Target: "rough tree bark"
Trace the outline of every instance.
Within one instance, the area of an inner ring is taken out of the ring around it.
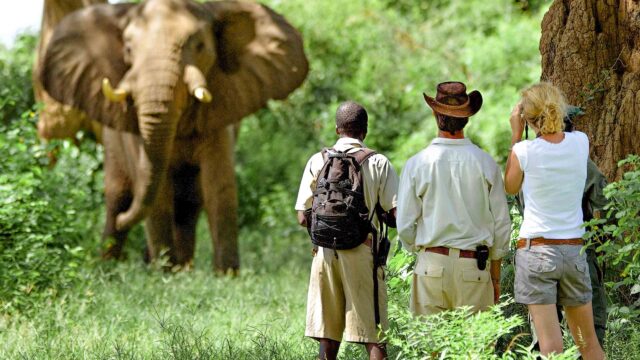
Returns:
[[[631,153],[640,154],[640,0],[555,0],[543,20],[540,47],[542,58],[542,80],[549,81],[560,87],[565,93],[570,103],[582,106],[587,113],[576,121],[576,128],[588,135],[591,142],[591,156],[611,181],[621,175],[616,163]]]

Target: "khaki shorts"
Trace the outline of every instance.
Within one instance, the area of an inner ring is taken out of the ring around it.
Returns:
[[[516,266],[515,274],[516,276],[514,290],[516,302],[529,305],[534,304],[557,304],[565,306],[577,306],[587,304],[592,298],[592,292],[587,261],[585,252],[581,253],[582,245],[541,245],[528,248],[517,249],[515,262]]]
[[[356,248],[348,250],[337,250],[338,258],[336,258],[334,250],[320,247],[312,263],[308,295],[306,328],[305,335],[314,338],[324,338],[342,342],[344,332],[344,340],[349,342],[364,343],[379,343],[378,329],[375,323],[373,288],[373,258],[371,250],[368,246],[362,244]],[[386,286],[384,279],[384,270],[380,267],[377,274],[378,278],[379,312],[383,331],[388,328]]]
[[[449,256],[425,251],[421,249],[417,256],[417,260],[413,275],[410,304],[411,311],[416,315],[431,315],[445,310],[457,308],[463,306],[471,306],[473,311],[487,310],[493,303],[493,287],[489,270],[491,263],[487,263],[486,270],[479,270],[477,266],[477,259],[459,258],[459,249],[450,249]]]

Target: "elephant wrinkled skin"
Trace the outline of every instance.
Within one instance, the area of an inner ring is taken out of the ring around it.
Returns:
[[[140,220],[145,219],[148,254],[154,260],[166,249],[173,264],[189,264],[194,256],[196,220],[201,209],[206,210],[214,249],[214,268],[223,272],[239,269],[237,238],[237,196],[233,152],[235,137],[234,128],[242,118],[265,106],[269,99],[284,99],[304,81],[308,68],[300,34],[282,17],[265,6],[253,3],[229,1],[199,3],[185,0],[148,0],[138,4],[94,5],[70,14],[56,28],[46,49],[38,77],[47,96],[84,117],[104,124],[102,136],[105,152],[105,192],[107,211],[104,237],[114,240],[103,256],[120,258],[127,231]],[[66,121],[47,117],[45,121]]]

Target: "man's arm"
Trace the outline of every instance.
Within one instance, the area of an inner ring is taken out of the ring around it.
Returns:
[[[592,217],[600,218],[601,214],[608,202],[603,191],[607,184],[606,178],[593,161],[589,158],[587,169],[587,178],[584,195],[588,205],[590,214],[583,210],[584,214],[583,215],[585,221],[589,221]]]
[[[297,212],[297,220],[300,226],[307,227],[307,223],[305,215],[305,211],[299,210]]]
[[[322,161],[322,154],[316,154],[310,158],[305,167],[301,180],[295,206],[295,210],[297,210],[297,220],[300,225],[306,227],[307,225],[306,219],[304,214],[305,210],[311,208],[311,204],[318,171],[316,161]]]
[[[386,225],[393,228],[397,227],[396,222],[396,214],[399,178],[395,170],[389,160],[385,156],[384,160],[379,163],[380,186],[378,190],[378,203],[376,211],[378,211]]]
[[[494,304],[498,304],[501,293],[500,283],[501,275],[501,259],[497,260],[491,260],[490,271],[492,283],[494,291]]]
[[[421,215],[422,206],[420,198],[416,194],[416,185],[414,181],[410,162],[407,164],[401,175],[398,196],[397,221],[397,228],[399,237],[405,248],[411,251],[416,251],[415,243],[417,232],[417,222]]]
[[[497,164],[494,163],[494,168],[490,180],[491,186],[489,190],[489,207],[493,220],[493,245],[490,250],[490,256],[491,260],[499,260],[508,253],[511,230],[511,220],[509,214],[508,204],[504,190],[501,174]]]

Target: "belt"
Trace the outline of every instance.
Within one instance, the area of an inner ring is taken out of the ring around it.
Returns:
[[[450,248],[441,246],[437,246],[439,247],[434,247],[424,248],[425,252],[430,252],[448,256]],[[459,255],[460,258],[476,258],[476,251],[468,250],[460,250]]]
[[[548,239],[541,237],[529,239],[530,246],[553,245],[582,245],[584,244],[583,240],[578,238],[570,239]],[[517,241],[517,249],[523,248],[527,247],[527,239],[522,238]]]

